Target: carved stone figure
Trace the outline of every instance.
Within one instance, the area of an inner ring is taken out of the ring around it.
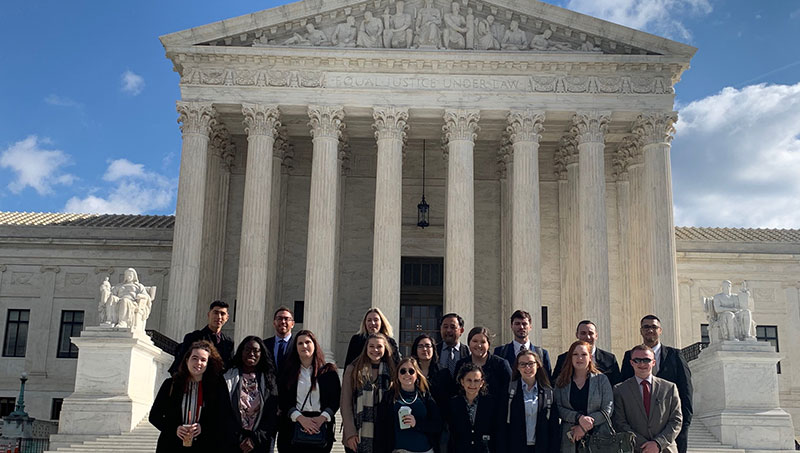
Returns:
[[[132,330],[144,330],[146,322],[150,314],[153,300],[156,293],[156,287],[147,287],[140,283],[137,272],[132,268],[125,269],[123,282],[112,287],[106,277],[100,288],[100,301],[98,307],[101,325],[106,325],[116,327],[126,327]]]
[[[580,46],[579,50],[585,52],[602,52],[601,48],[595,45],[589,37],[585,37],[582,42]]]
[[[391,16],[387,7],[384,13],[385,28],[383,33],[384,35],[384,46],[388,48],[409,48],[413,41],[413,19],[412,15],[404,12],[404,0],[398,0],[396,3],[396,13]]]
[[[357,40],[357,46],[364,48],[380,48],[384,47],[382,34],[384,29],[382,20],[374,17],[370,11],[366,11],[364,14],[364,18],[360,25]]]
[[[491,27],[487,19],[479,19],[476,20],[476,49],[481,50],[496,50],[500,49],[500,44],[498,40],[494,38],[494,36],[491,31]]]
[[[308,23],[306,26],[307,33],[305,37],[297,33],[283,42],[284,45],[300,45],[323,46],[327,46],[331,44],[324,32],[316,29],[312,23]]]
[[[425,0],[424,5],[417,13],[416,28],[416,47],[421,48],[437,48],[441,47],[441,33],[440,28],[442,24],[442,18],[441,11],[433,6],[433,0]]]
[[[466,21],[466,29],[467,29],[465,38],[466,40],[466,49],[475,49],[475,17],[472,8],[467,8]]]
[[[444,15],[445,27],[443,33],[443,46],[449,49],[465,49],[466,43],[465,35],[467,31],[466,24],[466,20],[464,16],[460,15],[460,5],[454,1],[451,5],[451,12]]]
[[[527,36],[523,30],[519,29],[519,25],[517,21],[513,20],[510,24],[509,30],[507,30],[501,43],[502,50],[524,50],[528,48]]]
[[[334,46],[343,47],[355,47],[356,43],[357,29],[355,25],[355,18],[352,16],[347,16],[345,23],[338,24],[331,37],[331,41]]]
[[[572,50],[571,46],[567,43],[552,41],[551,39],[553,31],[547,28],[543,33],[535,35],[532,39],[530,44],[530,48],[535,50],[548,51]]]
[[[505,25],[501,23],[495,21],[495,17],[492,15],[488,15],[486,19],[489,25],[489,28],[494,38],[497,42],[497,49],[500,49],[500,43],[504,37],[505,31]]]
[[[712,342],[721,340],[744,341],[756,341],[755,332],[755,324],[752,318],[752,312],[749,291],[744,282],[738,294],[732,294],[730,280],[722,281],[722,291],[711,298],[703,298],[704,307],[709,323],[709,331]]]

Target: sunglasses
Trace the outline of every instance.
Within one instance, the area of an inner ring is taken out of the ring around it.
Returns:
[[[413,376],[415,373],[415,369],[411,368],[400,368],[399,370],[399,374],[401,375],[405,375],[407,374]]]
[[[632,361],[637,364],[648,364],[652,362],[653,360],[654,359],[646,358],[633,358]]]

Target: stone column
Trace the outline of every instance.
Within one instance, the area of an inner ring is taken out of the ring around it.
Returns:
[[[237,295],[236,319],[233,342],[237,343],[247,335],[265,336],[263,312],[265,308],[268,272],[267,266],[268,256],[272,181],[273,149],[276,133],[276,128],[280,126],[278,107],[253,104],[242,104],[242,111],[244,118],[245,131],[248,136],[248,148],[245,181]]]
[[[561,336],[563,346],[569,345],[575,338],[574,329],[582,318],[582,307],[580,303],[580,245],[578,199],[578,184],[579,174],[577,141],[574,136],[569,135],[561,138],[555,154],[556,168],[559,179],[559,240],[561,275],[561,319],[562,329]]]
[[[177,106],[183,139],[175,224],[173,236],[169,291],[171,296],[168,305],[165,334],[177,341],[181,340],[186,333],[196,329],[195,320],[198,299],[204,212],[206,203],[205,194],[208,141],[211,127],[216,123],[216,113],[211,103],[205,102],[190,102],[178,101]]]
[[[634,131],[640,137],[643,147],[646,203],[649,210],[648,223],[648,241],[650,246],[648,252],[649,269],[652,279],[654,312],[662,320],[663,343],[680,347],[680,329],[678,311],[676,253],[671,178],[670,145],[674,131],[673,125],[677,118],[677,114],[671,112],[667,113],[654,112],[638,116]]]
[[[28,332],[46,332],[51,330],[53,323],[55,292],[57,285],[56,281],[61,270],[60,266],[52,265],[42,265],[39,270],[42,280],[39,300],[33,304],[29,318],[29,325]],[[29,337],[27,342],[25,356],[25,369],[31,378],[47,378],[47,359],[52,346],[48,339],[52,338],[57,340],[58,335],[44,339]],[[59,278],[62,287],[64,281]]]
[[[633,325],[638,325],[642,316],[655,312],[652,303],[652,280],[647,259],[648,252],[650,245],[648,238],[649,213],[644,178],[644,165],[640,143],[637,138],[635,148],[630,148],[631,156],[628,165],[628,175],[630,183],[630,241],[631,245],[629,258],[631,265],[630,289],[631,297]],[[635,341],[639,341],[640,337],[635,336]]]
[[[402,189],[402,170],[403,148],[406,137],[408,114],[407,109],[394,107],[375,107],[373,112],[375,135],[377,142],[377,165],[376,178],[372,288],[372,306],[381,307],[392,326],[400,327],[400,285],[401,263]]]
[[[510,317],[513,305],[511,290],[512,262],[512,239],[511,235],[513,214],[511,195],[511,187],[513,183],[513,158],[512,145],[505,136],[497,156],[497,174],[500,181],[501,215],[501,324],[500,330],[502,342],[510,341],[513,335],[510,328],[510,323],[504,321]]]
[[[279,250],[280,243],[281,225],[284,214],[282,210],[283,188],[283,158],[289,148],[288,133],[284,125],[277,129],[279,130],[273,147],[272,160],[270,215],[268,238],[268,253],[266,291],[266,305],[264,309],[264,324],[268,331],[274,316],[274,311],[283,304],[278,296]]]
[[[605,199],[604,136],[611,114],[607,112],[590,111],[577,113],[573,120],[573,131],[578,141],[579,163],[580,172],[578,193],[579,197],[581,276],[582,287],[581,298],[584,313],[597,324],[600,347],[608,350],[611,340],[607,229]]]
[[[512,261],[511,292],[516,309],[522,309],[529,312],[532,317],[531,341],[539,346],[542,340],[541,311],[541,292],[540,271],[541,264],[539,178],[538,154],[540,134],[544,129],[543,123],[545,119],[545,112],[528,110],[514,110],[509,113],[507,131],[513,147],[514,163],[513,168],[512,203],[514,215],[512,221],[512,243],[511,247]]]
[[[445,261],[445,312],[458,312],[463,318],[468,329],[474,326],[474,173],[473,152],[474,144],[479,128],[478,123],[480,115],[478,110],[455,109],[446,109],[444,115],[445,124],[443,129],[448,157],[446,202]]]
[[[309,106],[308,111],[313,142],[312,174],[311,179],[305,293],[305,311],[304,328],[311,330],[315,333],[325,352],[327,360],[333,361],[334,332],[332,328],[333,314],[330,309],[334,305],[336,292],[335,281],[336,233],[338,221],[337,217],[340,170],[338,159],[339,138],[342,132],[344,112],[341,106]]]
[[[629,327],[638,325],[639,315],[639,310],[636,309],[631,296],[634,283],[632,276],[635,266],[632,257],[632,238],[631,234],[632,224],[630,193],[630,183],[628,169],[632,159],[632,155],[636,153],[638,148],[633,137],[624,137],[622,142],[618,147],[613,157],[614,167],[614,177],[616,181],[618,232],[618,241],[619,271],[621,296],[619,317],[615,317],[612,323],[612,330],[620,333],[614,348],[620,350],[638,342],[638,331]]]

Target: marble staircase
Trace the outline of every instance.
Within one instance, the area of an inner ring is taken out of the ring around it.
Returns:
[[[700,421],[691,423],[689,431],[688,448],[688,453],[745,453],[745,450],[732,448],[731,446],[722,444]]]

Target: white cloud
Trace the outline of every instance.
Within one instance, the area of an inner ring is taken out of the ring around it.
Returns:
[[[102,180],[110,182],[110,187],[103,189],[94,188],[86,197],[73,197],[68,200],[64,208],[64,212],[91,213],[140,214],[169,208],[173,203],[177,190],[177,181],[168,178],[160,174],[146,170],[145,165],[133,163],[124,158],[110,162]]]
[[[121,76],[122,91],[128,94],[135,96],[141,93],[144,88],[145,84],[143,77],[127,69]]]
[[[21,141],[17,142],[10,146],[0,154],[0,168],[8,168],[16,174],[16,178],[7,185],[13,193],[18,194],[27,187],[31,187],[41,195],[52,194],[54,185],[69,185],[76,179],[72,174],[62,172],[62,168],[70,163],[70,156],[62,151],[55,149],[44,149],[42,145],[52,145],[49,139],[40,139],[34,134]]]
[[[680,109],[680,120],[676,126],[677,132],[672,149],[676,225],[787,228],[800,228],[800,111],[800,83],[793,85],[753,85],[738,89],[727,87],[717,94],[691,103]]]
[[[683,14],[694,15],[706,15],[712,11],[710,0],[568,0],[566,8],[633,28],[676,39],[690,40],[692,35],[679,19]]]
[[[82,104],[70,98],[61,96],[54,94],[50,94],[43,100],[48,104],[61,107],[72,107],[80,109],[84,106]]]

